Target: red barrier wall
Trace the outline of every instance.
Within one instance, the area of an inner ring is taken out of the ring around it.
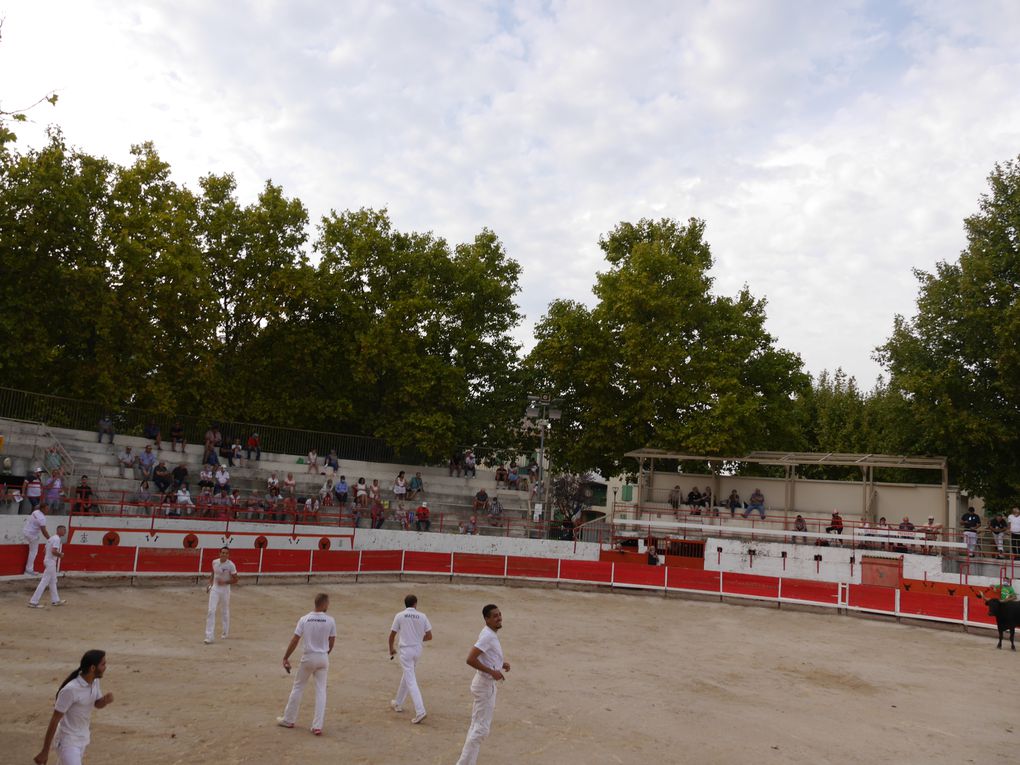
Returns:
[[[468,575],[503,576],[506,565],[504,556],[463,553],[455,553],[453,561],[455,573]]]
[[[560,564],[560,579],[600,583],[610,583],[612,579],[612,570],[613,564],[597,561],[562,560]]]
[[[129,547],[75,544],[64,547],[64,557],[61,562],[61,567],[66,570],[93,572],[133,572],[136,547]]]
[[[262,573],[306,573],[310,572],[311,550],[294,550],[266,548],[262,551]]]
[[[666,566],[650,566],[646,564],[630,563],[616,563],[614,571],[614,584],[622,586],[631,585],[664,588],[666,580]]]
[[[779,579],[775,577],[759,576],[749,574],[724,572],[722,580],[724,594],[746,595],[774,599],[779,598]]]
[[[197,575],[208,572],[200,571],[199,567],[201,552],[195,549],[190,550],[167,548],[138,548],[137,572],[156,572],[193,573]]]
[[[557,579],[558,561],[553,559],[519,556],[507,556],[507,577],[524,577],[542,579]]]
[[[996,619],[988,614],[988,610],[987,603],[982,599],[975,597],[968,597],[968,620],[976,623],[992,625],[996,625]]]
[[[783,578],[781,582],[781,596],[785,599],[834,605],[839,603],[839,585],[835,583],[806,580],[788,579]]]
[[[442,573],[449,574],[451,570],[451,553],[408,551],[404,552],[404,571],[409,572],[432,573]]]
[[[388,551],[366,550],[362,552],[361,572],[399,572],[401,568],[402,555],[401,551]]]
[[[716,571],[710,571],[672,567],[667,567],[667,588],[711,592],[720,592],[720,573]]]
[[[318,573],[333,572],[337,573],[348,572],[357,572],[359,567],[360,552],[348,550],[334,550],[324,551],[318,550],[313,553],[312,571]]]
[[[870,585],[849,585],[848,604],[851,607],[878,611],[895,612],[895,606],[896,588]]]
[[[15,576],[24,573],[27,554],[27,545],[23,544],[17,544],[15,545],[4,545],[0,546],[0,576]],[[37,555],[38,566],[37,570],[41,570],[42,562],[38,560]],[[43,548],[40,546],[39,556],[43,554]]]
[[[946,619],[963,620],[963,598],[939,594],[909,592],[905,591],[900,593],[900,612],[904,615],[921,615]]]

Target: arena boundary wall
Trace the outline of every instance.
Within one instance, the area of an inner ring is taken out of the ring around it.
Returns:
[[[400,550],[273,549],[269,548],[230,550],[241,577],[271,580],[295,576],[311,582],[314,577],[341,575],[359,580],[385,576],[423,576],[449,579],[489,580],[500,584],[539,583],[621,591],[638,591],[706,597],[721,600],[826,608],[839,613],[861,613],[968,627],[995,628],[995,622],[978,596],[905,591],[895,588],[861,584],[830,582],[620,562],[473,553]],[[145,579],[162,576],[205,577],[219,549],[199,546],[193,549],[77,544],[66,547],[60,577],[67,583],[98,578]],[[0,547],[0,569],[11,586],[27,580],[10,574],[23,570],[27,548],[23,545],[4,545]]]

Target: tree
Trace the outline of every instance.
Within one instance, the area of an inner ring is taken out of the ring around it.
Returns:
[[[953,477],[964,488],[983,497],[991,508],[1003,508],[1020,499],[1020,327],[1020,158],[996,166],[989,178],[990,191],[980,197],[978,212],[965,220],[967,246],[956,263],[939,262],[934,273],[915,271],[920,284],[916,315],[909,320],[897,315],[891,337],[876,353],[891,375],[890,385],[908,399],[928,448],[949,457]]]
[[[646,446],[725,456],[756,448],[783,448],[797,436],[790,418],[791,397],[806,388],[808,381],[798,355],[777,348],[764,326],[765,304],[744,288],[734,298],[712,295],[711,258],[702,221],[646,220],[622,223],[599,242],[611,268],[598,275],[594,291],[598,301],[592,310],[568,301],[555,301],[537,328],[537,344],[526,362],[549,392],[564,399],[564,416],[559,432],[549,443],[556,465],[574,471],[596,469],[610,476],[621,471],[624,452]]]

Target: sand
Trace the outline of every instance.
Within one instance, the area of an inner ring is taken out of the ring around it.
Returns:
[[[101,685],[116,696],[113,706],[93,712],[90,763],[456,763],[469,721],[471,673],[463,661],[482,624],[480,606],[495,601],[505,617],[501,640],[512,671],[500,688],[492,734],[483,745],[480,763],[926,763],[1005,762],[1015,748],[1014,680],[1020,671],[1020,654],[996,650],[990,633],[940,630],[860,618],[639,595],[440,583],[379,582],[242,586],[233,595],[231,637],[207,646],[202,643],[207,596],[202,585],[65,589],[67,607],[28,610],[26,593],[0,593],[0,761],[29,764],[40,746],[58,684],[88,648],[105,648],[109,666]],[[332,661],[325,731],[321,739],[308,732],[314,696],[309,688],[295,730],[276,727],[292,682],[279,665],[294,625],[320,589],[330,592],[339,634]],[[399,679],[398,662],[388,660],[386,641],[391,620],[407,591],[415,591],[434,626],[435,640],[425,649],[418,673],[429,714],[422,726],[388,709]]]

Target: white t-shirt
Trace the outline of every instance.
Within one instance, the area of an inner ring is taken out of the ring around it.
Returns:
[[[398,633],[400,647],[421,647],[426,632],[431,631],[431,625],[426,615],[413,607],[409,607],[395,615],[391,629],[391,631]]]
[[[334,618],[323,612],[313,611],[300,618],[295,629],[295,634],[304,639],[304,653],[317,653],[326,654],[329,650],[329,637],[336,637],[336,626]]]
[[[42,483],[38,478],[34,478],[27,483],[26,493],[26,497],[31,498],[37,498],[41,497],[42,491]]]
[[[237,575],[237,568],[233,561],[228,560],[224,562],[218,558],[213,561],[212,565],[213,579],[216,586],[221,587],[229,588],[232,577]]]
[[[1015,515],[1011,514],[1007,519],[1009,523],[1009,526],[1011,534],[1020,534],[1020,515]]]
[[[226,470],[221,470],[216,475],[216,479],[217,483],[221,486],[228,485],[230,478],[230,473]]]
[[[38,539],[41,529],[46,525],[46,517],[44,513],[36,508],[28,517],[23,528],[23,534],[25,538],[33,541]]]
[[[102,695],[98,678],[89,684],[80,676],[66,684],[58,693],[54,709],[64,715],[59,724],[56,738],[68,744],[79,746],[87,746],[90,740],[89,724],[92,710]]]
[[[504,660],[501,645],[496,632],[486,625],[480,633],[479,637],[474,646],[483,652],[478,659],[482,664],[490,669],[497,670],[502,670]],[[491,680],[490,675],[484,674],[484,677]]]
[[[59,535],[54,532],[46,542],[44,564],[45,566],[56,565],[59,560],[57,555],[62,549],[62,541]]]

